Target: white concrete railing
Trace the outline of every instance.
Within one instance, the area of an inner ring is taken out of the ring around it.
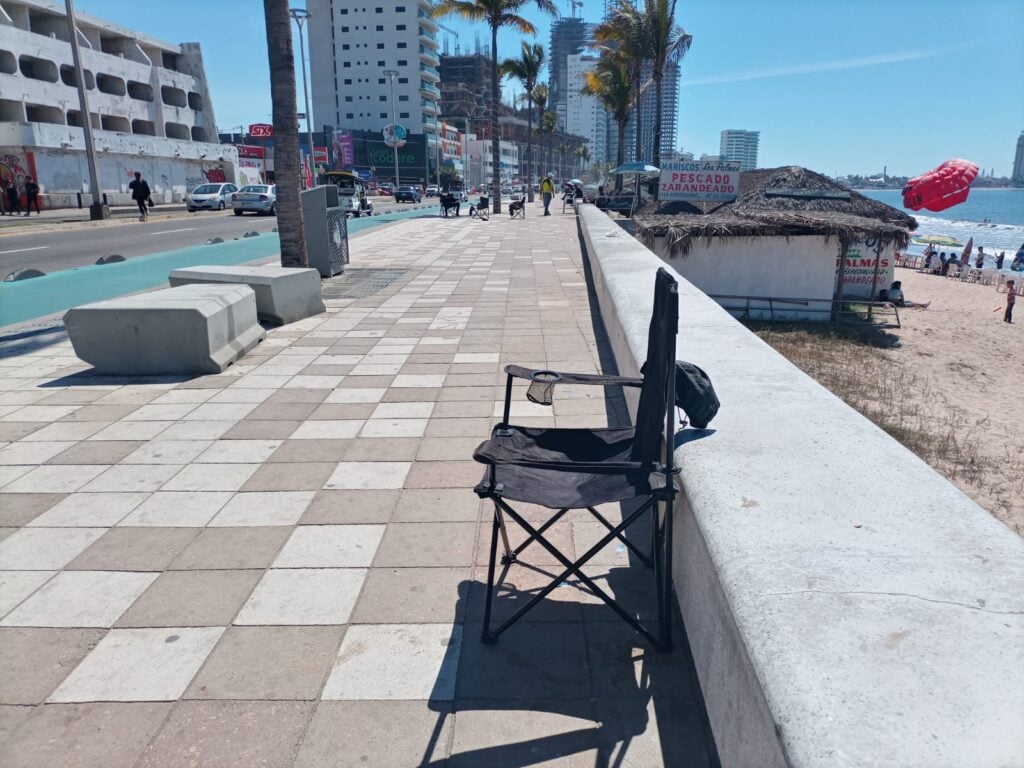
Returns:
[[[677,452],[683,490],[676,515],[674,581],[722,764],[727,768],[872,766],[993,768],[1024,763],[1024,542],[901,445],[796,368],[679,276],[681,317],[677,357],[699,364],[712,378],[723,405],[708,436],[684,443]],[[604,323],[621,373],[636,376],[644,357],[655,273],[664,263],[597,209],[581,205],[579,219]]]

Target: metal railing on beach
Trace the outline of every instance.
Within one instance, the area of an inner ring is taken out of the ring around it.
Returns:
[[[901,327],[898,309],[894,303],[846,298],[841,303],[831,299],[802,298],[741,295],[707,294],[739,319],[775,322],[830,322],[836,324],[847,322],[871,323],[883,327]],[[878,316],[892,318],[880,322]],[[819,315],[822,317],[808,317],[808,315]]]

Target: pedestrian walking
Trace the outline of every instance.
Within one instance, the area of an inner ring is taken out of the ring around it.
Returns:
[[[25,217],[29,216],[34,205],[37,215],[41,215],[39,200],[40,186],[30,177],[26,177],[25,183],[26,205]]]
[[[1016,298],[1015,285],[1015,280],[1006,280],[1007,294],[1007,302],[1004,317],[1004,322],[1008,323],[1012,323],[1012,316]]]
[[[9,178],[6,182],[6,187],[5,191],[7,202],[8,211],[12,216],[20,213],[20,203],[18,187],[14,179]]]
[[[140,213],[140,221],[145,221],[148,217],[148,210],[147,203],[151,194],[148,183],[142,178],[140,172],[134,172],[134,180],[129,185],[129,189],[132,190],[132,199],[136,201],[138,205]]]
[[[550,172],[542,182],[541,187],[544,209],[544,216],[550,215],[549,208],[554,192],[554,186]]]

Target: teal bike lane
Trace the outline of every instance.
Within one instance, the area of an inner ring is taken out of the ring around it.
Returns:
[[[21,323],[63,311],[75,306],[159,287],[167,283],[169,272],[173,269],[201,265],[235,265],[269,258],[281,253],[278,233],[266,233],[254,237],[237,239],[218,244],[194,246],[137,257],[118,263],[88,266],[56,272],[45,276],[14,282],[0,282],[0,327]],[[351,219],[347,223],[349,235],[391,222],[436,215],[436,208],[426,208]]]

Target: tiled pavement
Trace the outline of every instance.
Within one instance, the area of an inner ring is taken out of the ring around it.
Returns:
[[[576,766],[704,766],[713,764],[684,647],[667,656],[651,651],[592,596],[568,582],[492,647],[479,643],[489,512],[470,491],[482,472],[469,457],[500,411],[506,362],[577,371],[598,371],[600,353],[573,216],[533,216],[525,221],[434,219],[399,224],[353,240],[353,269],[337,285],[354,285],[360,268],[400,270],[399,279],[365,298],[328,300],[329,313],[270,332],[265,342],[222,375],[182,380],[92,378],[65,341],[31,336],[4,344],[0,356],[0,762],[5,768],[227,767]],[[512,413],[520,424],[600,426],[622,401],[565,387],[550,410],[518,400]],[[611,590],[648,612],[647,573],[618,548],[587,567]],[[595,523],[579,516],[553,526],[552,536],[566,551],[583,550],[596,536]],[[508,579],[498,616],[542,582],[542,575],[520,567]],[[551,559],[534,555],[535,568],[551,571]]]

